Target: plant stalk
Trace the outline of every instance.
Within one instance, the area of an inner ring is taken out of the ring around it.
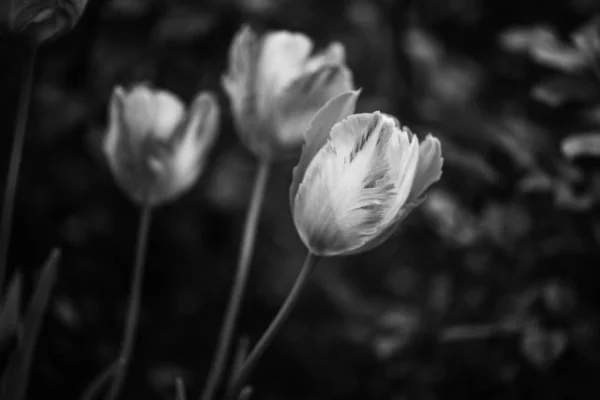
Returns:
[[[126,325],[123,336],[121,349],[118,360],[118,368],[115,373],[111,386],[105,400],[115,400],[120,393],[126,374],[127,369],[133,349],[139,317],[143,284],[145,259],[152,213],[152,207],[146,204],[142,206],[136,248],[133,270],[134,276],[131,284],[129,304],[126,319]]]
[[[12,227],[14,206],[25,138],[31,98],[37,51],[37,47],[33,47],[26,53],[20,88],[20,94],[17,111],[16,121],[6,183],[3,196],[0,224],[0,299],[2,298],[2,294],[7,267],[8,257],[8,252]]]
[[[299,298],[299,296],[307,282],[310,274],[320,259],[320,257],[309,252],[306,258],[303,266],[293,286],[284,303],[267,329],[249,355],[237,375],[233,377],[232,383],[226,397],[227,400],[237,400],[239,394],[244,387],[249,377],[256,365],[272,342],[274,338],[290,315]]]
[[[270,170],[270,162],[266,160],[261,160],[256,175],[252,191],[250,205],[247,211],[240,253],[233,287],[220,334],[216,352],[212,362],[206,385],[201,396],[201,400],[212,400],[221,381],[230,351],[233,336],[249,274],[251,261],[253,255],[257,229]]]

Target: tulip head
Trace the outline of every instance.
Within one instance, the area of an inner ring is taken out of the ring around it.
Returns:
[[[312,253],[323,256],[330,256],[359,253],[375,247],[390,237],[402,220],[416,207],[423,202],[427,189],[441,177],[443,161],[440,141],[429,134],[422,143],[408,128],[400,126],[395,118],[378,112],[366,114],[353,114],[359,91],[342,94],[331,100],[315,115],[306,134],[305,145],[298,165],[295,169],[290,194],[291,207],[296,227],[303,242]]]
[[[88,0],[10,0],[10,6],[8,20],[8,24],[10,29],[16,36],[25,38],[29,42],[34,45],[38,45],[50,40],[58,38],[71,31],[79,21],[85,9]]]
[[[261,158],[272,159],[281,159],[293,154],[302,144],[303,134],[315,113],[332,97],[352,89],[352,75],[345,64],[345,48],[339,43],[333,43],[317,54],[312,54],[313,46],[312,40],[303,34],[284,31],[272,32],[259,37],[249,26],[243,26],[236,35],[231,46],[229,58],[229,69],[222,79],[222,84],[230,100],[236,128],[242,140],[251,151]]]
[[[200,93],[193,102],[189,110],[185,109],[183,102],[170,92],[153,89],[144,85],[138,85],[128,91],[118,86],[114,89],[109,107],[109,124],[103,148],[114,176],[122,189],[137,203],[155,205],[174,199],[189,189],[203,170],[206,158],[216,138],[219,120],[219,108],[215,97],[208,93]]]

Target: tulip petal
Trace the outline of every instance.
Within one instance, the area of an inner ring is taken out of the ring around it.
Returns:
[[[265,34],[262,40],[262,45],[256,72],[256,103],[258,115],[266,115],[271,112],[270,108],[276,101],[281,92],[294,80],[300,76],[304,71],[306,61],[312,50],[314,44],[305,34],[283,31]]]
[[[361,90],[345,92],[339,95],[330,100],[322,107],[317,112],[312,119],[307,130],[304,134],[304,143],[299,161],[293,171],[292,182],[290,188],[290,202],[291,210],[294,210],[294,204],[300,183],[304,178],[305,173],[312,160],[315,156],[327,142],[329,138],[330,132],[334,125],[354,112],[357,100]]]
[[[132,141],[142,141],[151,135],[153,126],[154,119],[158,111],[156,101],[154,100],[152,91],[144,85],[137,85],[122,97],[123,101],[122,114],[122,119],[130,134]]]
[[[289,147],[293,148],[301,143],[303,139],[303,135],[316,113],[327,101],[341,93],[346,92],[352,89],[352,74],[347,68],[339,65],[327,65],[312,73],[303,75],[292,82],[285,90],[280,99],[276,116],[276,133],[279,137],[279,141]]]
[[[108,130],[105,136],[103,144],[103,149],[108,158],[109,163],[113,161],[112,159],[115,154],[120,135],[122,134],[119,128],[121,126],[124,90],[121,86],[115,86],[112,93],[109,101]]]
[[[258,38],[256,34],[248,25],[244,25],[234,37],[229,56],[229,70],[221,79],[223,88],[228,95],[235,120],[237,129],[242,138],[247,139],[242,136],[250,131],[243,126],[256,118],[255,101],[255,76],[256,64],[259,54],[260,47]]]
[[[168,139],[173,136],[173,134],[176,129],[181,123],[185,115],[185,105],[176,95],[166,91],[158,90],[153,93],[153,97],[152,101],[155,103],[156,112],[153,118],[153,128],[152,132],[154,137],[158,139]]]
[[[411,193],[417,170],[419,163],[419,142],[416,136],[411,134],[406,129],[400,129],[395,126],[395,122],[391,119],[387,119],[394,127],[392,136],[388,144],[386,151],[387,162],[391,165],[390,176],[394,179],[397,195],[394,204],[388,211],[386,218],[386,224],[391,223],[404,206]]]
[[[330,141],[318,152],[308,167],[303,180],[299,187],[293,210],[295,223],[304,242],[312,251],[322,255],[335,255],[350,251],[362,246],[371,237],[385,227],[386,212],[393,204],[397,196],[395,184],[390,179],[390,165],[385,154],[388,142],[393,132],[393,125],[384,123],[384,118],[380,113],[351,115],[332,128]]]
[[[182,128],[183,137],[177,147],[177,151],[173,158],[173,175],[183,177],[188,175],[188,179],[183,179],[187,182],[181,186],[190,186],[200,173],[206,158],[207,153],[211,150],[217,137],[219,122],[219,117],[220,109],[216,97],[211,93],[205,92],[199,94],[192,104],[186,124]]]
[[[307,61],[305,65],[305,73],[309,73],[317,71],[325,66],[332,65],[343,65],[345,62],[345,48],[341,43],[337,42],[332,42],[327,48],[320,52],[310,57]]]
[[[408,202],[414,202],[421,198],[429,187],[440,179],[442,174],[443,160],[440,141],[431,135],[427,135],[426,139],[421,144],[419,150],[419,161],[412,190]]]

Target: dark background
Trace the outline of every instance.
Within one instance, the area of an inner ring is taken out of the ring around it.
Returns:
[[[40,266],[54,245],[63,249],[60,271],[36,351],[28,397],[74,399],[117,355],[130,279],[138,211],[115,184],[98,147],[106,124],[106,107],[113,85],[148,81],[172,91],[188,101],[200,90],[216,91],[222,105],[222,131],[206,172],[191,192],[158,210],[152,223],[139,335],[122,399],[174,399],[173,378],[182,376],[190,399],[199,397],[215,346],[234,271],[256,160],[241,146],[233,129],[227,100],[220,86],[231,38],[245,20],[257,27],[296,30],[309,34],[320,46],[334,39],[344,43],[357,86],[363,88],[357,111],[382,111],[395,114],[421,136],[430,131],[440,137],[446,161],[442,180],[431,189],[428,200],[407,219],[396,236],[380,247],[362,255],[323,260],[293,314],[253,376],[254,399],[395,399],[584,399],[600,397],[600,275],[599,165],[594,156],[567,159],[561,152],[561,140],[573,133],[600,131],[600,73],[557,65],[572,56],[570,35],[590,21],[599,8],[595,0],[541,1],[513,0],[386,1],[348,0],[91,0],[80,23],[71,34],[41,49],[35,75],[35,86],[16,207],[9,266],[23,270],[29,289]],[[305,252],[292,223],[287,199],[293,161],[276,167],[270,179],[239,331],[256,340],[281,304],[301,266]],[[0,181],[5,178],[22,66],[22,48],[7,35],[0,40]],[[524,40],[535,25],[556,34],[543,59],[509,45]]]

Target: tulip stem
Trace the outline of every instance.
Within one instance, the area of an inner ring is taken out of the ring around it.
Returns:
[[[258,362],[290,315],[299,298],[299,296],[306,284],[308,277],[320,259],[320,257],[309,252],[305,260],[301,270],[293,286],[284,303],[267,329],[249,355],[237,374],[234,376],[226,397],[227,400],[237,400],[239,393],[243,390],[250,375]]]
[[[0,223],[0,298],[1,300],[8,259],[8,251],[12,227],[14,205],[19,175],[30,104],[37,50],[37,47],[32,47],[26,55],[20,87],[20,96],[18,104],[14,134],[10,157],[8,173],[3,197],[2,208]]]
[[[107,400],[115,400],[119,394],[125,378],[127,367],[129,363],[133,349],[140,311],[144,272],[144,266],[152,212],[152,207],[146,204],[142,206],[137,238],[136,251],[133,267],[134,276],[131,284],[129,304],[126,319],[126,325],[123,336],[121,350],[118,359],[118,368],[115,374],[110,388],[106,397]]]
[[[270,170],[270,161],[261,160],[255,177],[250,204],[246,216],[240,254],[238,260],[236,274],[225,317],[220,333],[217,349],[213,359],[205,388],[200,400],[212,400],[221,380],[229,354],[236,323],[240,309],[249,273],[251,260],[253,255],[257,228]]]
[[[98,397],[98,394],[101,390],[110,380],[118,369],[120,364],[116,361],[113,363],[96,377],[88,386],[80,398],[80,400],[93,400]]]

